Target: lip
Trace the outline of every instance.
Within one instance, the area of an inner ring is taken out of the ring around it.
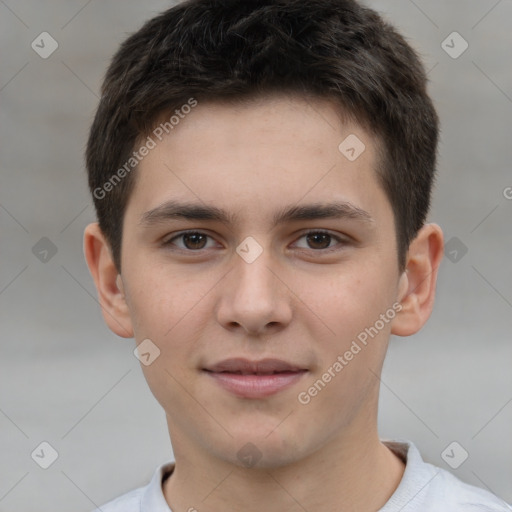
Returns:
[[[239,358],[233,358],[224,360],[202,370],[224,389],[239,397],[256,399],[268,397],[288,388],[300,380],[308,370],[297,365],[278,359],[266,359],[255,361]]]

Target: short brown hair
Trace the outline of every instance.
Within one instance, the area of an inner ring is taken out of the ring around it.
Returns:
[[[100,227],[110,245],[117,270],[121,272],[121,248],[124,211],[136,180],[136,164],[132,173],[126,165],[137,146],[164,116],[190,101],[238,101],[276,92],[289,92],[335,100],[346,114],[375,135],[382,148],[377,175],[394,211],[399,266],[403,270],[408,246],[426,220],[435,172],[439,124],[437,115],[426,89],[427,77],[420,59],[401,35],[375,12],[351,0],[190,0],[175,6],[147,22],[135,33],[123,42],[109,66],[102,88],[102,96],[91,128],[86,151],[88,178]]]

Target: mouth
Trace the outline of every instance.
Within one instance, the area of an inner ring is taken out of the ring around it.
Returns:
[[[225,360],[203,369],[207,376],[211,378],[222,388],[238,397],[255,399],[268,397],[288,388],[300,380],[308,371],[307,369],[278,359],[265,359],[257,361],[252,361],[241,358],[234,358]]]

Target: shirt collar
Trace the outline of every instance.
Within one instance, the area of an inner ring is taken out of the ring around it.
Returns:
[[[436,474],[425,470],[429,466],[424,463],[418,450],[412,442],[405,440],[397,441],[382,441],[385,445],[405,462],[405,470],[399,485],[389,500],[379,512],[390,512],[395,509],[395,505],[407,503],[413,499],[415,495],[410,495],[411,490],[416,490],[416,494],[434,478]],[[141,512],[172,512],[165,499],[162,486],[164,479],[170,476],[174,469],[176,463],[168,462],[158,467],[155,472],[149,484],[146,488],[141,498]],[[423,467],[424,471],[420,471]]]
[[[141,498],[141,506],[140,508],[141,512],[172,512],[167,503],[164,496],[162,484],[164,479],[170,475],[174,469],[175,465],[172,461],[167,463],[163,464],[157,468],[149,484],[146,488]]]

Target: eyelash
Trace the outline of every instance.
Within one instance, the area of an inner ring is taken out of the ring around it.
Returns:
[[[298,240],[312,234],[320,234],[327,235],[341,244],[345,246],[348,242],[340,237],[331,233],[331,232],[320,229],[313,229],[303,233],[298,239]],[[166,247],[171,246],[173,241],[181,238],[186,235],[195,234],[204,235],[209,238],[213,238],[212,236],[204,232],[195,230],[189,230],[187,231],[183,231],[169,239],[163,241],[162,245]],[[340,247],[336,246],[324,249],[310,249],[298,248],[302,251],[312,251],[312,252],[325,254],[340,250]],[[179,247],[173,250],[190,253],[200,253],[209,249],[199,249],[195,250],[191,249],[183,249]]]

